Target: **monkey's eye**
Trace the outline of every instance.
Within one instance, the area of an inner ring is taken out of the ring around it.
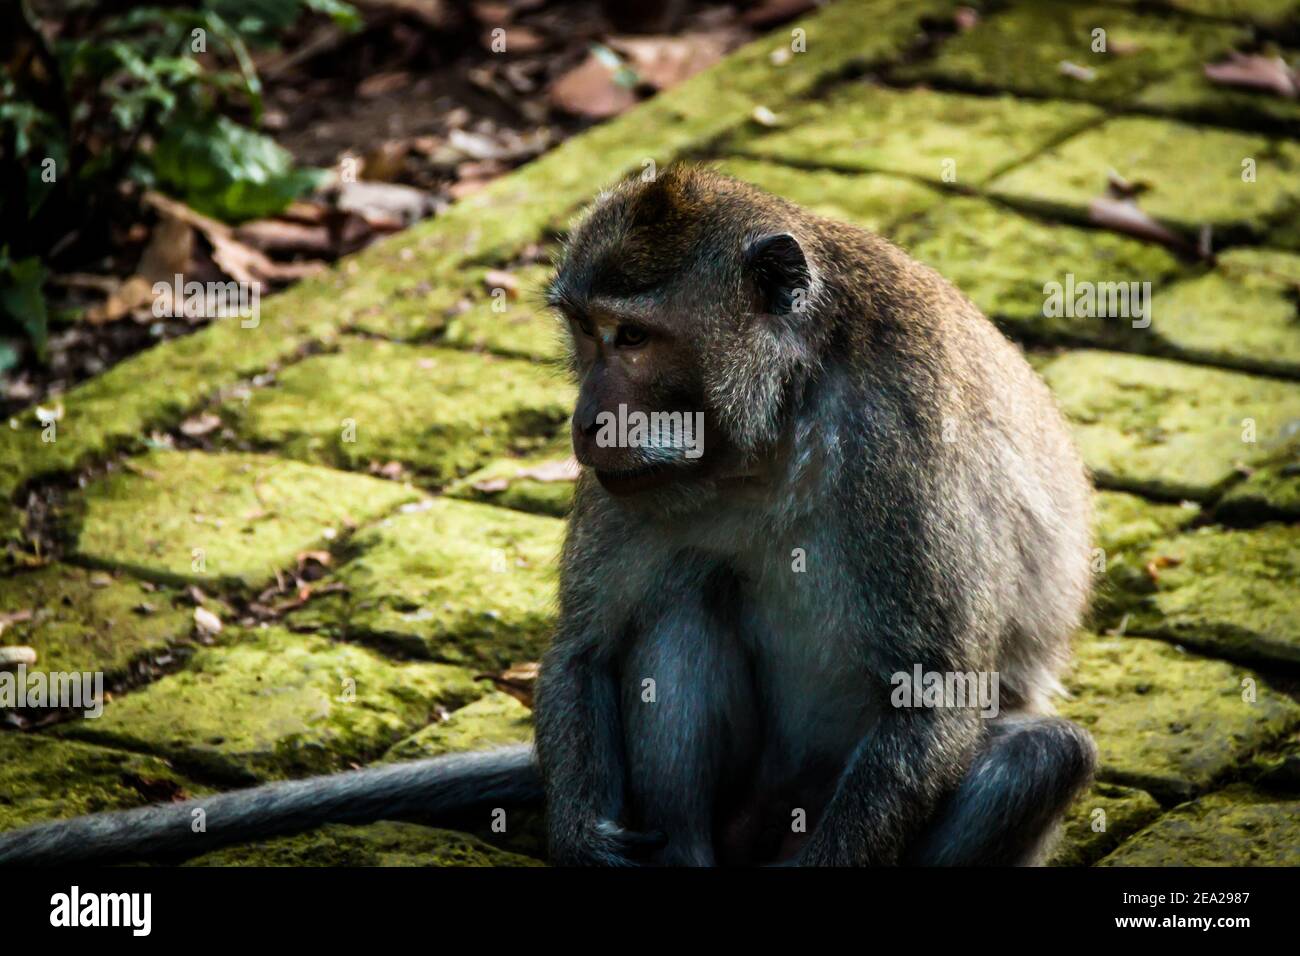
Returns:
[[[615,345],[619,347],[635,348],[645,344],[649,337],[648,331],[633,325],[620,325],[616,331]]]

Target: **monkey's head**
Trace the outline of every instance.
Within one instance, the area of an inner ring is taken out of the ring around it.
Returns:
[[[816,363],[817,339],[814,323],[818,273],[800,209],[707,169],[675,166],[652,180],[630,179],[598,199],[571,235],[547,294],[548,303],[566,322],[571,339],[570,365],[581,389],[571,426],[575,456],[613,495],[640,496],[659,489],[716,489],[729,479],[742,478],[778,448],[793,395]]]

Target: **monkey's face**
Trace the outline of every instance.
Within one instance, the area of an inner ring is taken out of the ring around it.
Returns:
[[[599,200],[571,237],[548,293],[548,302],[564,319],[571,337],[571,367],[581,388],[571,428],[575,455],[609,493],[654,501],[706,501],[728,478],[749,478],[754,464],[773,448],[781,431],[787,395],[806,350],[790,308],[793,285],[809,281],[803,250],[782,226],[790,211],[748,187],[714,173],[667,171],[651,182],[627,182]]]
[[[648,310],[629,315],[627,302],[615,309],[593,304],[584,310],[566,315],[573,341],[573,365],[579,380],[579,397],[571,424],[576,460],[591,469],[603,487],[615,495],[631,495],[706,476],[721,449],[710,446],[723,439],[710,425],[694,353],[673,324]]]

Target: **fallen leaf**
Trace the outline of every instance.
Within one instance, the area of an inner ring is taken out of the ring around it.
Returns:
[[[191,417],[183,421],[179,427],[181,432],[190,437],[200,437],[208,434],[220,427],[223,422],[219,416],[210,412],[205,412],[195,416]]]
[[[1096,77],[1096,70],[1076,64],[1070,61],[1061,61],[1058,65],[1058,71],[1064,75],[1085,82],[1093,82]]]
[[[410,85],[412,78],[410,73],[403,71],[373,73],[361,81],[356,88],[357,95],[364,99],[377,97],[404,89]]]
[[[580,468],[575,458],[571,457],[565,459],[550,461],[517,472],[515,477],[519,479],[529,479],[545,483],[553,482],[576,481],[580,474]]]
[[[336,251],[328,228],[323,222],[319,224],[306,224],[284,219],[265,219],[246,222],[237,227],[235,234],[239,240],[267,254],[283,256],[305,255],[320,258],[332,257]]]
[[[332,556],[330,552],[326,550],[306,550],[298,553],[296,557],[297,566],[300,572],[304,569],[309,561],[313,561],[325,567],[331,566],[332,562]]]
[[[519,286],[517,278],[509,272],[501,270],[489,270],[484,277],[484,284],[489,292],[493,292],[497,289],[503,289],[509,299],[514,300],[519,298]]]
[[[570,114],[597,119],[613,117],[635,105],[638,99],[634,91],[635,77],[624,67],[619,66],[616,55],[606,49],[606,55],[599,55],[595,52],[590,53],[582,63],[557,78],[550,86],[549,98],[556,107]]]
[[[521,702],[529,709],[533,708],[535,688],[539,676],[540,666],[536,661],[513,665],[498,674],[477,674],[475,680],[490,680],[498,689],[510,695]]]
[[[1255,54],[1243,54],[1233,51],[1226,62],[1204,65],[1204,73],[1211,82],[1221,85],[1270,92],[1286,98],[1295,99],[1300,93],[1300,75],[1280,57]]]
[[[1185,239],[1159,223],[1138,207],[1132,200],[1107,197],[1100,197],[1089,202],[1089,220],[1100,226],[1141,239],[1158,242],[1188,254],[1195,253]]]
[[[15,668],[19,666],[31,666],[35,664],[38,658],[37,653],[33,648],[26,646],[8,646],[0,648],[0,669]]]
[[[1145,566],[1145,571],[1152,582],[1157,582],[1159,578],[1159,571],[1168,567],[1176,567],[1182,563],[1182,559],[1170,556],[1160,555],[1147,562]]]

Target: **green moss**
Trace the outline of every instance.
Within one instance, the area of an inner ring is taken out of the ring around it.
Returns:
[[[200,793],[165,761],[157,757],[12,731],[0,732],[0,831],[90,813],[127,809],[154,802],[181,799]]]
[[[1245,520],[1252,521],[1300,518],[1300,440],[1289,444],[1255,468],[1245,480],[1231,487],[1221,499],[1216,509],[1216,516],[1227,521]]]
[[[1292,216],[1300,196],[1300,143],[1153,118],[1119,117],[1071,138],[990,183],[989,190],[1003,198],[1086,221],[1090,202],[1106,194],[1112,170],[1127,181],[1147,186],[1138,199],[1141,210],[1190,236],[1198,233],[1202,225],[1213,226],[1216,240],[1263,235],[1270,222]],[[1255,182],[1244,181],[1242,161],[1255,160]]]
[[[941,192],[906,178],[882,174],[857,174],[820,170],[807,170],[768,161],[730,157],[715,164],[720,171],[802,206],[821,216],[850,223],[875,232],[889,234],[891,226],[934,206],[944,198]]]
[[[1091,731],[1100,753],[1100,780],[1144,789],[1163,801],[1185,799],[1209,787],[1257,749],[1279,737],[1300,722],[1300,707],[1249,671],[1224,662],[1198,657],[1159,641],[1133,637],[1106,639],[1087,635],[1077,641],[1074,671],[1066,683],[1071,695],[1060,707],[1062,714]],[[1255,701],[1244,699],[1253,690]]]
[[[1161,812],[1158,802],[1144,791],[1105,783],[1097,783],[1071,807],[1065,818],[1060,840],[1049,858],[1049,866],[1084,866],[1092,864],[1157,817]]]
[[[1029,95],[1080,99],[1109,104],[1124,104],[1151,82],[1177,69],[1199,70],[1204,62],[1214,59],[1251,35],[1246,28],[1083,5],[1062,0],[1036,0],[1014,4],[1010,9],[984,16],[974,28],[944,41],[934,58],[923,60],[898,72],[899,80],[937,82],[975,90],[1002,90]],[[1093,72],[1090,80],[1079,79],[1060,68],[1064,61]],[[1095,29],[1105,29],[1105,52],[1093,52]]]
[[[788,129],[740,131],[724,142],[723,151],[754,157],[852,171],[892,172],[938,182],[949,181],[973,186],[984,182],[1006,166],[1097,120],[1100,114],[1091,106],[1061,102],[1026,102],[1009,97],[974,97],[918,89],[899,91],[855,81],[838,88],[829,95],[790,112]],[[945,168],[947,160],[956,163],[951,170]]]
[[[1076,441],[1085,460],[1101,485],[1171,499],[1211,500],[1231,482],[1239,465],[1265,460],[1288,441],[1293,420],[1300,416],[1300,385],[1166,360],[1080,349],[1051,360],[1040,370],[1073,424]]]
[[[1195,503],[1173,504],[1158,504],[1134,495],[1120,492],[1101,491],[1096,494],[1094,500],[1094,532],[1096,545],[1104,550],[1108,558],[1152,539],[1183,528],[1199,517],[1200,509]]]
[[[1296,614],[1295,582],[1300,578],[1300,528],[1274,523],[1243,532],[1211,527],[1155,542],[1139,552],[1111,564],[1109,578],[1128,617],[1126,632],[1194,646],[1222,657],[1268,663],[1300,664],[1300,621]],[[1146,569],[1150,564],[1158,569],[1154,582]]]
[[[1063,295],[1071,274],[1076,288],[1082,283],[1150,282],[1157,287],[1181,271],[1176,258],[1160,247],[1106,232],[1041,222],[1020,215],[977,197],[952,198],[896,230],[895,241],[917,258],[939,271],[1008,331],[1042,341],[1071,341],[1123,346],[1143,337],[1143,330],[1133,329],[1133,318],[1047,316],[1048,282],[1060,283]]]
[[[1300,376],[1300,311],[1295,294],[1300,282],[1300,256],[1265,250],[1239,249],[1225,253],[1212,273],[1159,290],[1153,299],[1151,333],[1154,337],[1153,349],[1196,361],[1295,378]]]
[[[192,630],[192,609],[178,604],[171,590],[149,586],[133,579],[56,563],[39,570],[0,579],[0,615],[31,610],[32,618],[11,623],[0,635],[0,645],[27,645],[37,650],[38,662],[31,670],[73,672],[102,671],[111,679],[123,674],[133,663],[162,653],[173,643],[189,636]]]
[[[481,285],[467,301],[467,307],[450,319],[444,339],[445,344],[461,348],[489,351],[495,354],[547,362],[559,362],[566,354],[564,330],[559,321],[546,309],[543,297],[545,285],[553,271],[549,264],[535,264],[516,269],[513,274],[518,286],[513,298],[508,289],[499,285],[490,290]]]
[[[1300,866],[1300,801],[1277,799],[1243,785],[1236,785],[1219,792],[1182,805],[1167,814],[1101,861],[1102,866],[1168,867],[1173,866]]]
[[[532,513],[560,517],[566,516],[571,507],[576,481],[566,477],[559,465],[572,459],[572,448],[570,436],[566,433],[559,435],[535,453],[498,459],[447,487],[445,493],[450,497],[483,502]]]
[[[231,402],[223,411],[243,439],[293,457],[357,470],[395,460],[415,470],[421,479],[434,485],[459,476],[508,451],[534,448],[557,431],[573,408],[573,389],[558,372],[524,361],[467,353],[453,349],[416,347],[366,339],[352,339],[336,353],[315,356],[283,371],[274,386],[255,392],[246,404]]]
[[[399,341],[424,341],[432,339],[445,331],[450,317],[468,292],[478,280],[484,270],[468,266],[447,275],[435,274],[434,278],[414,281],[392,292],[381,305],[365,309],[353,316],[349,328],[363,333]]]
[[[497,849],[468,834],[405,823],[383,822],[364,826],[331,825],[302,834],[213,851],[188,862],[186,866],[365,867],[514,867],[543,865],[539,860]]]
[[[480,750],[531,742],[533,737],[532,713],[523,704],[508,694],[495,691],[451,714],[446,720],[432,724],[394,745],[385,756],[385,761],[403,761],[444,755],[448,753]]]
[[[80,504],[83,513],[74,551],[86,562],[124,568],[147,578],[175,582],[209,582],[251,586],[267,581],[280,569],[294,565],[298,552],[327,544],[331,537],[418,497],[410,486],[257,455],[156,451],[129,461],[129,469],[118,470],[87,488]]]
[[[482,696],[484,689],[467,670],[440,664],[391,662],[358,647],[270,628],[237,634],[232,642],[199,650],[185,669],[112,701],[101,718],[57,725],[57,735],[158,753],[199,774],[236,782],[337,771],[374,756],[428,722],[442,708],[454,708]]]
[[[347,585],[346,593],[329,595],[312,602],[290,619],[296,627],[329,627],[344,635],[393,645],[406,653],[480,667],[500,667],[536,659],[552,628],[557,559],[563,530],[558,520],[474,503],[435,498],[424,508],[396,516],[358,534],[352,545],[357,556],[340,567],[332,579]]]

